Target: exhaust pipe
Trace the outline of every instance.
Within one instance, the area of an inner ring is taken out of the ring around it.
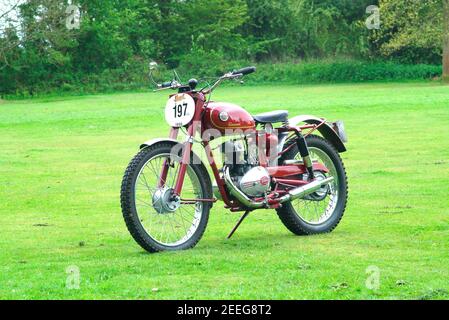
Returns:
[[[301,198],[311,194],[317,191],[324,185],[326,185],[334,181],[334,177],[328,177],[328,178],[321,180],[317,180],[310,183],[301,187],[296,188],[288,192],[288,194],[280,198],[280,203],[283,203],[295,200],[299,198]]]
[[[295,200],[306,196],[313,193],[318,190],[324,185],[326,185],[334,181],[334,177],[328,177],[328,178],[321,180],[314,181],[308,184],[301,187],[296,188],[288,192],[288,194],[280,198],[279,203],[283,203]],[[267,207],[267,203],[265,201],[261,201],[257,202],[250,199],[239,189],[235,185],[232,180],[229,173],[229,168],[227,167],[224,171],[224,178],[226,185],[229,189],[230,193],[243,205],[248,208],[254,209],[265,208]]]
[[[229,172],[229,167],[226,167],[224,171],[224,178],[226,186],[228,187],[231,194],[232,195],[243,205],[248,208],[254,209],[265,208],[266,204],[264,200],[259,202],[253,201],[246,196],[241,190],[236,187],[231,178]]]

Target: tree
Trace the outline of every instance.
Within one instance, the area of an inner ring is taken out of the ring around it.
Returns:
[[[365,9],[368,5],[377,3],[377,0],[281,0],[277,1],[269,0],[247,0],[249,18],[242,29],[243,36],[249,43],[249,47],[254,57],[258,60],[276,60],[296,58],[323,58],[341,56],[359,57],[365,44],[360,41],[365,30],[359,22],[365,13]]]
[[[5,0],[0,6],[0,70],[6,68],[9,64],[10,57],[12,52],[11,51],[18,45],[20,41],[17,35],[18,13],[20,3],[21,5],[21,0]]]
[[[443,6],[444,13],[444,17],[443,21],[444,25],[443,44],[443,81],[448,82],[449,82],[449,0],[444,0],[444,8]]]
[[[67,2],[63,0],[30,0],[10,2],[13,4],[2,15],[4,24],[2,24],[3,30],[0,34],[0,88],[2,92],[17,91],[32,93],[36,86],[47,86],[60,79],[62,74],[68,74],[71,59],[70,48],[76,45],[72,31],[67,30],[65,22]]]
[[[449,0],[218,0],[0,0],[0,93],[22,93],[26,95],[39,91],[84,87],[88,90],[114,89],[121,86],[146,84],[144,67],[151,58],[164,63],[170,68],[174,67],[199,76],[211,76],[251,60],[272,62],[285,60],[320,59],[345,57],[384,60],[392,59],[407,63],[423,63],[440,64],[443,55],[444,79],[449,81]],[[369,31],[364,24],[367,6],[379,3],[381,11],[381,30]],[[67,7],[69,3],[79,7],[81,19],[80,29],[68,28]],[[372,42],[367,41],[368,34]]]
[[[381,29],[374,32],[371,39],[376,51],[380,53],[383,57],[395,59],[407,63],[425,63],[440,64],[442,56],[445,65],[447,65],[449,60],[448,37],[448,0],[429,0],[425,1],[419,0],[380,0],[381,21],[382,21]],[[445,77],[447,77],[449,67],[446,67]]]

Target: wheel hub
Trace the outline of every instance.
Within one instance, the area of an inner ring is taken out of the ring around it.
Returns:
[[[313,193],[305,197],[306,199],[314,201],[320,201],[324,200],[329,193],[330,184],[325,184],[327,185],[320,186],[322,187]],[[315,179],[319,181],[324,179],[327,177],[321,172],[314,172]],[[307,175],[306,174],[303,178],[304,180],[308,179]]]
[[[174,197],[173,189],[169,188],[160,188],[153,193],[152,199],[152,203],[155,210],[160,214],[165,214],[175,212],[180,206],[180,201],[179,197]]]

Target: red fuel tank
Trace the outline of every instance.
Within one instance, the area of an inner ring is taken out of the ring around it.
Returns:
[[[210,102],[206,109],[206,113],[203,119],[203,125],[205,129],[217,129],[222,133],[231,131],[236,130],[244,130],[255,129],[256,125],[254,120],[252,116],[245,110],[241,107],[237,105],[229,103],[214,102]]]

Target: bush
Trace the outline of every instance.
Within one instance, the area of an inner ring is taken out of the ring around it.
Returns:
[[[427,65],[405,65],[388,62],[378,62],[343,61],[341,62],[309,62],[294,64],[290,63],[276,64],[263,64],[258,66],[258,72],[247,79],[249,83],[284,83],[297,84],[320,83],[363,82],[368,81],[393,81],[416,80],[429,80],[438,76],[441,76],[442,70],[441,66]]]
[[[193,77],[199,78],[219,76],[224,72],[251,65],[255,65],[259,68],[256,73],[244,79],[247,84],[264,84],[268,83],[283,84],[302,84],[386,81],[429,80],[442,75],[442,66],[421,64],[413,65],[399,64],[391,62],[370,62],[346,60],[342,61],[315,61],[296,63],[266,63],[256,64],[247,61],[229,60],[224,59],[221,53],[213,52],[195,51],[188,55],[177,69],[184,82]],[[45,94],[87,94],[105,92],[137,90],[153,88],[152,84],[148,77],[148,62],[138,58],[134,58],[125,62],[121,68],[113,69],[107,69],[98,74],[78,74],[70,77],[66,77],[64,82],[55,81],[38,87],[27,88],[23,87],[7,94],[3,94],[4,98],[27,98]],[[159,81],[167,81],[173,77],[172,72],[161,66]]]

